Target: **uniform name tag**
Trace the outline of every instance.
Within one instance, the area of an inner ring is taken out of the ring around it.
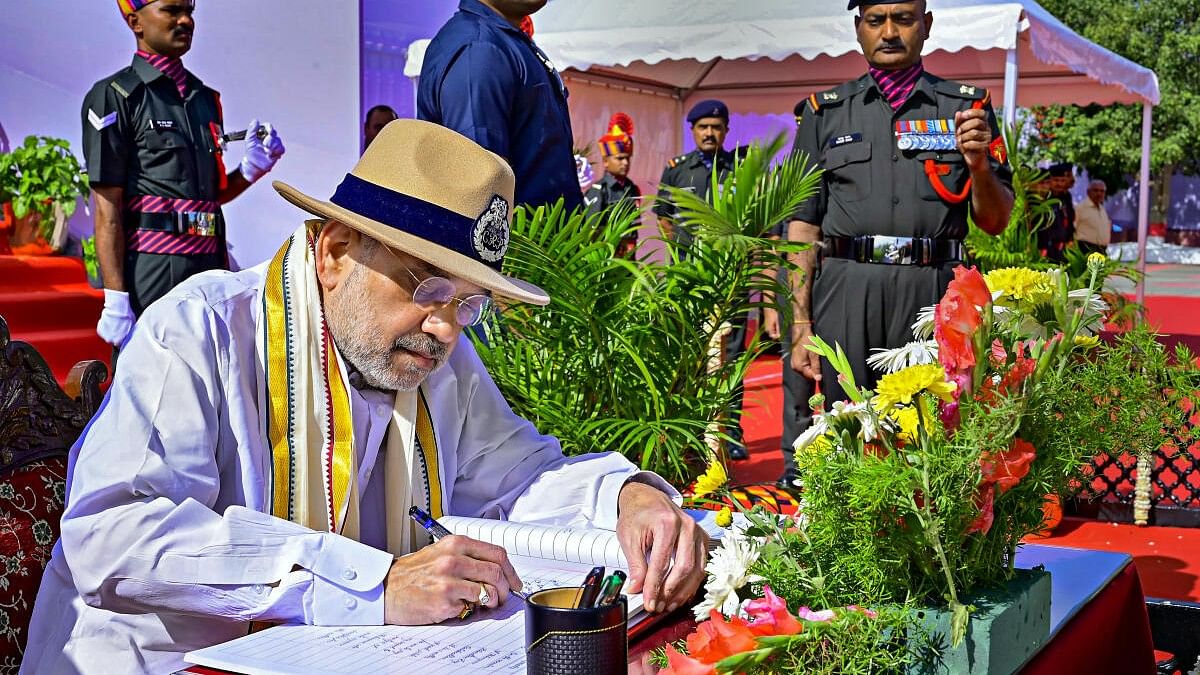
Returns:
[[[862,133],[851,133],[837,136],[830,139],[828,144],[830,148],[835,148],[847,144],[862,141]]]
[[[152,120],[152,125],[154,129],[161,130],[174,130],[176,127],[174,120]]]

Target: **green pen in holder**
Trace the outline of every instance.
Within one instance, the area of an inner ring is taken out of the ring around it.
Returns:
[[[575,609],[579,587],[544,589],[529,596],[525,613],[527,675],[577,675],[581,673],[592,675],[623,675],[627,668],[627,604],[624,596],[618,596],[611,604]]]

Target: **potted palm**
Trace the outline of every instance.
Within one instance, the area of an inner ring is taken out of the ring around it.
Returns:
[[[801,246],[767,238],[772,225],[785,220],[816,189],[818,173],[805,170],[802,157],[790,156],[772,167],[771,161],[784,147],[782,136],[763,146],[752,146],[734,171],[721,181],[715,177],[708,202],[682,190],[673,195],[683,219],[698,235],[688,247],[666,241],[666,259],[651,259],[641,246],[631,258],[616,254],[623,238],[639,225],[641,213],[629,207],[591,216],[565,210],[561,204],[515,214],[512,242],[504,262],[507,272],[545,288],[552,299],[548,308],[507,307],[489,324],[476,349],[514,410],[534,422],[541,431],[559,437],[568,455],[613,449],[681,486],[691,482],[713,458],[713,441],[724,435],[723,419],[750,363],[765,347],[755,339],[742,356],[729,362],[714,358],[723,330],[763,303],[751,299],[752,291],[785,293],[772,272],[785,263],[784,254]]]
[[[67,233],[66,220],[74,213],[80,197],[86,197],[89,191],[87,182],[79,163],[71,153],[68,141],[48,137],[28,136],[22,144],[8,153],[0,154],[0,203],[10,205],[13,220],[9,241],[14,253],[48,253],[60,250],[65,243]]]

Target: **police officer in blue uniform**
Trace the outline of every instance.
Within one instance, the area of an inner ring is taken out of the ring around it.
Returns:
[[[272,127],[252,122],[241,163],[231,172],[225,172],[222,112],[219,95],[183,67],[181,59],[190,49],[194,30],[194,0],[118,0],[118,6],[138,45],[131,65],[94,84],[82,105],[83,148],[93,199],[97,258],[105,287],[105,304],[96,332],[116,348],[124,344],[143,309],[193,274],[229,266],[221,205],[236,197],[271,169],[286,150]]]
[[[657,201],[653,209],[658,218],[660,227],[665,235],[685,246],[692,242],[694,236],[676,221],[676,209],[666,188],[670,186],[692,190],[699,198],[706,198],[711,182],[714,166],[720,179],[734,167],[735,154],[724,149],[723,145],[729,129],[729,114],[727,106],[721,101],[712,99],[699,102],[692,107],[686,117],[686,121],[690,124],[696,149],[690,152],[671,159],[662,174]]]
[[[787,231],[791,241],[822,242],[823,259],[814,282],[801,284],[793,296],[792,345],[808,345],[813,334],[844,347],[859,385],[872,387],[879,376],[865,364],[873,348],[895,348],[911,340],[911,326],[919,309],[937,303],[962,259],[968,212],[982,230],[996,235],[1006,226],[1012,206],[1011,178],[988,91],[978,86],[945,80],[923,70],[920,55],[934,19],[923,1],[851,0],[847,9],[860,8],[854,20],[869,72],[862,77],[808,97],[793,147],[824,170],[820,192],[801,207]],[[806,349],[792,349],[792,366],[805,377],[817,380],[828,401],[845,398],[831,368]],[[795,257],[806,282],[816,269],[816,248]]]
[[[729,129],[729,114],[727,106],[720,100],[704,100],[694,105],[685,117],[691,128],[696,149],[690,152],[671,159],[662,174],[657,200],[653,210],[657,216],[662,233],[680,244],[680,255],[686,255],[686,248],[695,240],[685,224],[678,223],[676,205],[671,201],[668,186],[690,190],[702,199],[708,196],[714,170],[721,181],[734,168],[737,155],[724,149],[723,145]],[[740,422],[744,395],[740,387],[730,405],[729,416],[731,424],[725,431],[734,440],[726,445],[730,459],[741,460],[748,458]],[[725,359],[730,362],[743,352],[746,335],[745,316],[734,321],[724,340]]]
[[[417,98],[417,117],[453,129],[507,160],[516,177],[515,203],[537,207],[563,198],[568,209],[582,206],[582,195],[576,173],[566,88],[558,72],[543,51],[520,28],[521,23],[544,5],[546,0],[460,0],[459,10],[439,31],[425,52]]]

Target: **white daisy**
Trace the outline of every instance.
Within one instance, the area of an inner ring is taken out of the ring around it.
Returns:
[[[846,401],[837,401],[832,404],[832,408],[828,415],[832,418],[853,418],[858,420],[861,426],[863,439],[867,441],[875,440],[877,433],[875,417],[871,408],[867,403],[853,403]]]
[[[937,305],[930,305],[919,310],[916,317],[916,321],[912,324],[911,329],[915,338],[919,340],[928,340],[933,337],[934,327],[934,312]]]
[[[808,429],[801,433],[796,439],[793,446],[796,451],[802,450],[811,445],[814,441],[828,430],[828,421],[825,414],[814,416]]]
[[[1087,287],[1070,291],[1068,295],[1070,305],[1084,308],[1085,320],[1079,332],[1083,335],[1091,335],[1102,330],[1104,315],[1109,309],[1108,303],[1098,294]]]
[[[893,373],[915,365],[929,364],[937,362],[938,350],[936,341],[932,340],[910,342],[903,346],[895,349],[875,348],[871,350],[874,354],[868,358],[867,363],[877,371],[885,373]]]
[[[724,616],[737,616],[742,609],[743,603],[737,591],[749,584],[764,580],[761,576],[749,573],[749,568],[758,560],[761,545],[758,540],[738,535],[732,532],[723,537],[719,547],[714,550],[706,567],[707,578],[704,599],[693,608],[694,614],[698,621],[707,619],[711,609],[718,609]]]

